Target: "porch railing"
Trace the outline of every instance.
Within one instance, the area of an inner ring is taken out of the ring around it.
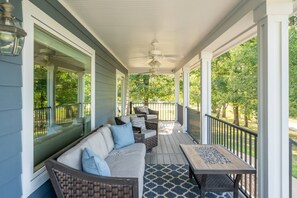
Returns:
[[[201,137],[200,120],[200,112],[199,112],[196,110],[189,107],[187,107],[187,131],[190,136],[198,143],[201,143]]]
[[[208,120],[208,125],[209,143],[214,144],[220,144],[224,146],[233,153],[252,166],[257,169],[257,141],[258,135],[254,132],[245,128],[232,124],[209,115],[206,115]],[[256,174],[250,175],[252,174],[245,174],[242,178],[240,185],[240,189],[246,197],[257,197],[257,178]]]
[[[153,110],[159,111],[159,120],[162,121],[171,121],[175,120],[175,103],[167,102],[162,103],[154,102],[150,102],[146,104],[142,102],[130,102],[130,113],[131,115],[134,111],[134,109],[132,108],[139,106],[149,106],[147,107]]]
[[[71,123],[73,122],[73,119],[78,118],[80,109],[83,109],[85,117],[86,116],[90,116],[91,112],[91,105],[88,103],[83,104],[79,103],[75,104],[65,105],[56,106],[55,110],[54,123],[60,125]],[[47,129],[49,124],[51,111],[52,111],[52,107],[47,107],[43,108],[38,108],[34,109],[34,138],[38,137],[43,136],[47,134]]]
[[[295,175],[296,178],[297,174],[297,142],[290,138],[289,139],[289,178],[290,186],[289,184],[290,190],[289,189],[290,194],[290,198],[292,198],[293,182],[293,178]],[[293,173],[293,168],[294,170],[294,175]]]
[[[178,106],[176,107],[178,112],[177,111],[177,116],[178,116],[177,120],[182,126],[183,124],[183,105],[177,103],[176,105]]]

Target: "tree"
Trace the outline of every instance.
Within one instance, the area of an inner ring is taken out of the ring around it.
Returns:
[[[218,119],[220,116],[221,110],[223,110],[222,116],[225,117],[226,115],[226,109],[229,104],[233,107],[233,123],[239,126],[239,118],[241,112],[245,117],[245,126],[248,126],[248,119],[251,114],[256,114],[257,110],[257,55],[256,57],[257,50],[257,46],[256,39],[254,38],[240,45],[220,56],[214,59],[212,63],[212,106],[213,112],[216,112]]]
[[[173,75],[157,75],[153,76],[149,75],[130,75],[129,78],[129,90],[130,100],[134,102],[142,102],[147,103],[153,101],[161,101],[174,102],[174,80]]]
[[[200,71],[200,67],[195,69],[190,72],[190,105],[194,107],[199,111],[200,101]]]
[[[297,18],[296,16],[292,16],[289,20],[289,69],[289,104],[290,106],[289,110],[289,114],[292,118],[297,116],[297,30],[296,32],[297,24]]]

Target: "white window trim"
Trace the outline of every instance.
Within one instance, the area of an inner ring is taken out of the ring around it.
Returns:
[[[35,191],[49,179],[47,172],[44,167],[34,173],[33,170],[33,97],[33,87],[34,41],[34,24],[38,25],[67,43],[83,52],[91,57],[91,77],[92,75],[91,84],[91,128],[95,129],[95,50],[82,41],[61,25],[43,12],[28,0],[23,0],[23,26],[28,35],[27,35],[23,51],[22,80],[23,78],[22,97],[22,102],[23,106],[22,111],[22,181],[23,197],[27,197]],[[43,21],[47,24],[41,22]]]
[[[123,104],[125,104],[126,98],[126,96],[124,92],[123,91],[125,88],[125,75],[121,72],[118,70],[116,70],[116,105],[115,114],[117,117],[118,113],[118,88],[119,84],[118,83],[118,79],[124,80],[122,81],[121,82],[121,88],[122,86],[121,95],[121,108],[122,106],[121,110],[120,108],[122,115],[125,115],[125,112],[123,110],[125,109]]]

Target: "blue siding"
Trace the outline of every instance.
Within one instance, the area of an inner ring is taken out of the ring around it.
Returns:
[[[8,198],[15,197],[21,197],[22,193],[21,180],[22,167],[21,154],[22,150],[21,143],[21,136],[22,124],[21,117],[22,99],[21,95],[22,79],[21,70],[22,60],[21,56],[16,57],[0,56],[0,197]],[[10,2],[15,6],[14,14],[18,19],[22,20],[22,15],[21,0],[14,0]]]
[[[99,126],[106,123],[112,123],[114,119],[115,114],[116,90],[116,69],[117,69],[126,75],[128,72],[112,55],[109,51],[102,46],[95,38],[95,37],[88,32],[83,25],[82,25],[56,0],[31,0],[34,4],[70,31],[75,35],[86,43],[96,51],[96,55],[95,62],[96,65],[95,70],[95,99],[96,105],[95,109],[96,121],[95,126]],[[42,197],[51,197],[53,192],[50,182],[46,182],[46,183],[33,193],[29,198]]]

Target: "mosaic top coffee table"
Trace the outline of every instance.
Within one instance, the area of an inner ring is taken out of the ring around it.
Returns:
[[[230,191],[234,193],[234,197],[238,198],[239,183],[242,177],[242,174],[256,174],[256,169],[251,166],[232,153],[221,145],[185,145],[181,144],[180,146],[186,158],[189,163],[189,176],[190,178],[194,177],[200,189],[201,197],[204,198],[207,191],[216,192],[226,192]],[[234,181],[226,174],[236,174]]]

